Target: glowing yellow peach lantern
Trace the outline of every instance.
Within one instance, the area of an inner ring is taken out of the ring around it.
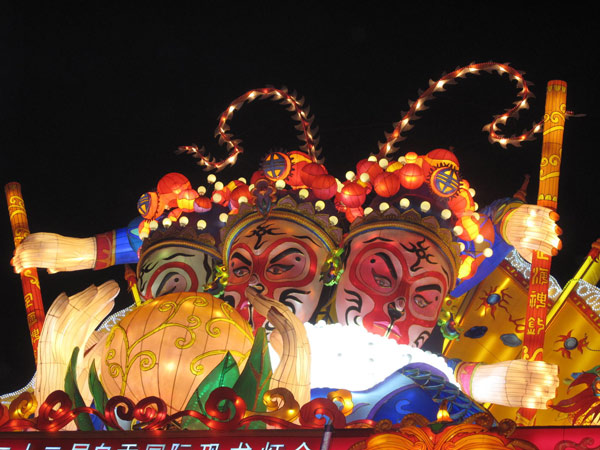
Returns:
[[[136,402],[148,396],[158,396],[167,403],[169,413],[183,410],[200,382],[221,362],[228,350],[241,368],[249,355],[253,340],[252,330],[248,324],[230,305],[206,293],[183,292],[169,294],[145,303],[131,312],[111,330],[103,355],[101,375],[102,383],[108,396],[123,395]]]

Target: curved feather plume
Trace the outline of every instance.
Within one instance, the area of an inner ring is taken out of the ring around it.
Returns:
[[[470,74],[478,75],[483,71],[490,73],[495,72],[501,76],[506,73],[512,81],[516,81],[519,89],[518,100],[514,102],[515,106],[503,113],[494,117],[493,121],[483,127],[484,131],[488,131],[490,143],[498,142],[503,148],[509,145],[520,146],[521,142],[533,139],[533,135],[542,129],[542,121],[535,123],[531,129],[524,131],[521,135],[503,136],[499,128],[499,124],[505,124],[507,119],[511,117],[516,117],[519,110],[528,108],[528,100],[534,96],[522,74],[511,67],[507,64],[491,62],[485,63],[473,63],[467,66],[459,68],[448,74],[443,75],[438,81],[429,80],[429,88],[421,94],[415,102],[409,101],[409,110],[403,116],[401,120],[394,125],[394,130],[390,133],[386,133],[386,142],[379,142],[379,158],[384,157],[396,151],[398,143],[406,138],[402,134],[408,131],[413,127],[412,122],[420,118],[416,113],[428,109],[425,103],[430,100],[434,99],[436,92],[444,91],[446,85],[456,84],[456,80]]]
[[[229,165],[235,164],[239,154],[243,152],[240,139],[235,139],[227,122],[231,119],[235,111],[241,109],[246,102],[251,102],[259,98],[272,100],[286,106],[287,110],[293,113],[292,118],[296,123],[295,128],[301,132],[298,136],[302,143],[300,149],[308,154],[314,162],[320,162],[319,157],[321,150],[316,148],[318,144],[317,131],[312,129],[312,124],[314,117],[309,115],[308,108],[303,109],[304,102],[302,98],[298,99],[295,93],[290,94],[286,88],[279,89],[271,87],[251,90],[234,100],[220,116],[218,126],[215,133],[220,145],[225,145],[229,150],[228,156],[221,160],[217,160],[208,153],[204,147],[198,148],[195,144],[188,146],[179,146],[177,153],[188,153],[198,160],[197,164],[201,166],[208,171],[213,170],[220,171]]]

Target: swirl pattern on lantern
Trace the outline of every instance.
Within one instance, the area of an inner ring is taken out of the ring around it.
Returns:
[[[213,370],[229,351],[239,365],[243,366],[249,354],[253,340],[252,332],[248,324],[231,306],[208,294],[184,292],[169,294],[145,303],[128,314],[111,330],[104,350],[101,375],[102,383],[109,397],[123,395],[137,401],[149,396],[157,396],[166,402],[169,412],[183,410],[201,380]]]

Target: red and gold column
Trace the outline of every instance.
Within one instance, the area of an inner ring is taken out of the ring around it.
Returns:
[[[23,270],[21,277],[28,323],[35,360],[37,364],[37,350],[45,314],[42,299],[37,269],[31,268]],[[29,228],[20,184],[16,182],[12,182],[5,185],[5,190],[10,220],[12,228],[15,248],[29,235]]]
[[[542,154],[540,166],[540,183],[537,204],[551,209],[555,212],[557,205],[559,177],[562,152],[562,145],[566,113],[566,99],[567,83],[559,80],[548,81],[544,120]],[[533,251],[523,347],[523,358],[527,360],[542,360],[548,305],[548,288],[552,255],[539,251]],[[523,425],[532,425],[536,410],[520,409],[517,416],[518,422]]]

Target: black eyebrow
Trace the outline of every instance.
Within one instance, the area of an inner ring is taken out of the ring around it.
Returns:
[[[295,248],[290,248],[283,251],[279,254],[274,257],[270,260],[270,264],[276,263],[277,262],[289,254],[298,253],[302,254],[302,253],[299,249]]]
[[[370,243],[380,240],[378,241],[388,242],[392,242],[393,240],[385,238],[379,237],[375,237],[369,240],[363,242],[366,243]]]
[[[392,276],[396,281],[398,277],[393,264],[391,260],[388,255],[382,252],[377,252],[376,255],[382,258],[387,266]]]
[[[156,265],[163,261],[166,261],[174,258],[178,256],[191,257],[195,256],[193,254],[179,253],[175,253],[169,256],[170,257],[162,258],[161,260],[154,263],[149,262],[145,262],[142,266],[139,273],[144,274],[152,270],[156,267]]]
[[[430,290],[435,290],[441,293],[442,291],[440,286],[436,284],[429,284],[427,285],[426,285],[415,288],[415,292],[420,292]]]
[[[310,237],[311,236],[305,235],[292,235],[292,237],[299,239],[305,239],[310,241],[316,245],[321,245]]]
[[[166,258],[161,259],[164,261],[172,259],[178,256],[191,257],[195,256],[192,254],[178,253],[174,253],[174,254]]]
[[[246,258],[239,253],[237,252],[235,252],[231,257],[231,259],[235,259],[234,258],[238,259],[245,264],[249,266],[251,265],[251,261]]]

